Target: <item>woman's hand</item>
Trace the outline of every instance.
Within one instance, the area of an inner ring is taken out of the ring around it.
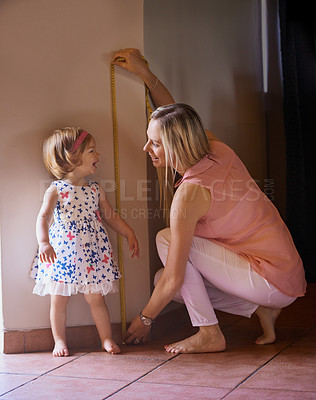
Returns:
[[[140,253],[138,241],[134,233],[132,234],[128,234],[127,237],[129,247],[130,253],[131,251],[131,256],[132,258],[136,256],[138,259],[140,254]]]
[[[123,49],[116,52],[113,57],[112,63],[123,68],[132,73],[133,73],[141,78],[149,90],[152,100],[156,107],[164,105],[171,104],[175,102],[171,94],[168,90],[154,74],[153,74],[144,58],[139,50],[134,48],[127,49]]]
[[[133,320],[125,335],[124,340],[124,342],[130,344],[132,343],[137,344],[141,342],[145,342],[149,340],[149,336],[151,328],[151,326],[145,326],[141,321],[139,316],[138,316],[133,319]]]
[[[112,63],[121,67],[139,76],[143,79],[145,75],[149,73],[149,69],[140,51],[137,49],[130,48],[132,49],[123,49],[116,52],[113,57]]]
[[[47,263],[54,263],[54,262],[56,258],[56,254],[52,246],[48,242],[44,242],[44,243],[39,244],[39,258],[42,263],[46,262]]]

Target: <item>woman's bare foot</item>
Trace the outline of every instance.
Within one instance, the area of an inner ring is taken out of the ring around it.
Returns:
[[[121,352],[121,351],[117,344],[110,338],[111,339],[105,339],[103,343],[103,348],[109,353],[113,354],[117,354]]]
[[[52,353],[54,357],[65,357],[69,356],[69,352],[66,344],[64,341],[60,340],[61,341],[56,341],[55,346]]]
[[[180,353],[197,353],[218,352],[226,350],[226,342],[223,334],[217,323],[216,325],[200,327],[198,332],[194,335],[188,338],[178,342],[165,346],[165,350],[168,352],[177,354]]]
[[[269,344],[274,343],[276,339],[275,326],[276,320],[280,314],[282,309],[280,308],[270,308],[262,306],[259,306],[255,312],[259,318],[263,331],[263,335],[257,338],[255,342],[257,344]]]

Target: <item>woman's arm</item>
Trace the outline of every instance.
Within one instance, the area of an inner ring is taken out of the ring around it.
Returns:
[[[174,99],[168,90],[152,72],[148,66],[144,61],[143,57],[138,49],[123,49],[118,51],[114,54],[112,63],[121,67],[133,73],[141,78],[149,89],[151,97],[156,107],[169,104],[175,103]]]
[[[127,238],[130,251],[132,257],[137,256],[138,258],[140,253],[139,251],[139,247],[137,239],[135,234],[132,228],[114,211],[110,204],[107,200],[104,190],[99,186],[100,192],[99,206],[102,212],[102,216],[106,222],[111,228],[124,237]]]
[[[206,214],[209,208],[211,199],[209,191],[203,187],[188,183],[183,183],[176,191],[172,204],[170,212],[170,223],[171,239],[166,264],[163,273],[156,286],[149,301],[142,311],[145,316],[154,319],[173,298],[183,285],[186,266],[197,221]],[[144,326],[139,317],[135,317],[124,339],[128,343],[133,341],[137,338],[145,341],[149,332],[148,327]]]
[[[144,61],[143,57],[138,49],[123,49],[116,52],[113,57],[113,64],[120,66],[125,69],[141,78],[149,89],[151,97],[156,107],[176,103],[173,97],[169,91],[161,82],[151,71],[147,64]],[[206,130],[207,135],[210,140],[218,140],[210,131]]]
[[[36,231],[37,239],[39,247],[39,257],[41,262],[54,262],[56,255],[54,250],[49,241],[49,226],[51,222],[53,214],[54,209],[56,205],[57,199],[57,191],[55,186],[50,186],[47,190],[44,196],[43,202],[37,218],[36,227]]]

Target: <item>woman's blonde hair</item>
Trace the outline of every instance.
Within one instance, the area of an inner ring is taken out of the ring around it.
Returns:
[[[164,209],[169,207],[173,192],[173,183],[177,172],[183,172],[188,168],[196,164],[207,154],[211,152],[209,141],[202,123],[201,119],[197,113],[190,105],[179,103],[158,107],[151,116],[151,120],[158,120],[160,127],[160,136],[164,150],[166,159],[166,167],[159,168],[158,175],[160,190],[161,206],[163,203]]]
[[[83,130],[78,127],[66,127],[54,131],[49,137],[44,140],[43,145],[43,157],[46,168],[53,178],[62,179],[69,173],[73,171],[77,166],[81,165],[81,157],[87,145],[91,142],[92,137],[89,133],[74,152],[74,144],[83,131]]]

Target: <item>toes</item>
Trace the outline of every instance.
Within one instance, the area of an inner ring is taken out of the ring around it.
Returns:
[[[54,357],[67,357],[69,356],[69,352],[67,348],[63,348],[65,349],[54,349],[52,354],[53,354]]]
[[[178,354],[181,351],[178,348],[173,345],[168,345],[164,346],[165,350],[170,353]]]
[[[115,343],[111,343],[109,344],[105,344],[104,347],[105,351],[107,351],[109,353],[113,354],[117,354],[121,352],[121,350]]]
[[[120,348],[116,346],[112,348],[110,348],[112,349],[108,351],[112,354],[117,354],[121,352]]]

